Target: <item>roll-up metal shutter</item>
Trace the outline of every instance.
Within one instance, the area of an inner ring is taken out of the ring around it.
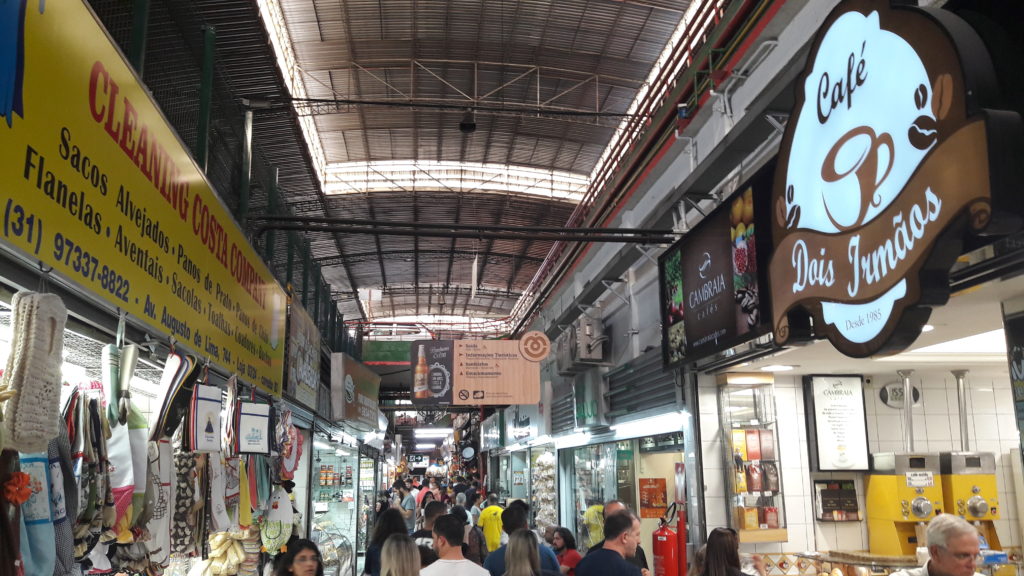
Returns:
[[[668,408],[680,406],[679,390],[676,385],[674,371],[664,369],[660,348],[655,348],[627,363],[608,372],[605,377],[608,381],[607,401],[609,419],[614,419],[630,413],[634,413],[661,408]]]
[[[556,375],[552,380],[551,423],[551,434],[555,435],[573,430],[576,426],[575,409],[575,400],[573,390],[573,381]]]

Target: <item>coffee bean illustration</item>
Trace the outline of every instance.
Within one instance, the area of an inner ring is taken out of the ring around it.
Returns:
[[[914,96],[915,100],[915,104],[918,110],[920,110],[924,108],[927,102],[928,94],[928,89],[924,84],[920,84],[916,90]]]
[[[917,118],[908,130],[908,138],[911,144],[916,148],[920,150],[926,150],[932,146],[938,139],[938,126],[936,120],[929,116],[923,115]]]

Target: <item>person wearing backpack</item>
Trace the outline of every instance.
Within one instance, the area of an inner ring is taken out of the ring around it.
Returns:
[[[463,506],[454,506],[450,513],[460,519],[466,524],[464,541],[462,546],[464,557],[482,566],[488,554],[485,537],[481,529],[469,522],[469,515]]]

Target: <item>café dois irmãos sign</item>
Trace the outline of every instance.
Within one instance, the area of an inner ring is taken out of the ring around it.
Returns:
[[[990,110],[994,81],[992,62],[976,33],[954,14],[938,10],[891,6],[888,0],[856,0],[841,3],[827,18],[816,39],[797,87],[796,104],[782,141],[773,190],[772,234],[775,247],[769,267],[774,335],[778,345],[787,342],[801,328],[813,325],[814,335],[827,337],[840,352],[855,358],[899,351],[914,341],[935,305],[945,304],[949,294],[948,271],[961,251],[965,233],[984,231],[992,218],[992,191],[1000,186],[1000,147],[1019,138],[1020,118],[1016,113]]]

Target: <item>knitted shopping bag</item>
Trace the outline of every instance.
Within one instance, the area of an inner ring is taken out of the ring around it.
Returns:
[[[5,438],[6,447],[29,453],[45,452],[50,440],[58,435],[57,419],[59,415],[63,340],[63,332],[67,317],[67,311],[61,299],[57,295],[19,292],[12,299],[13,312],[11,351],[0,385],[13,391],[17,394],[5,404],[4,410]]]

